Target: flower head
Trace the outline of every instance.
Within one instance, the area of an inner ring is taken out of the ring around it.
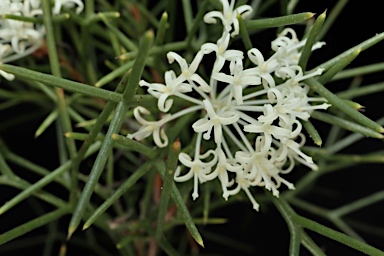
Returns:
[[[176,170],[174,178],[176,182],[185,182],[193,178],[193,189],[192,196],[194,200],[199,196],[198,185],[218,178],[221,185],[222,195],[225,200],[241,191],[245,192],[256,211],[259,207],[251,191],[256,187],[264,187],[277,197],[282,183],[289,189],[294,189],[294,185],[283,178],[284,174],[291,172],[297,162],[301,163],[316,171],[317,167],[312,158],[301,151],[305,138],[302,132],[301,120],[307,121],[314,109],[325,109],[329,107],[324,98],[308,96],[310,88],[305,83],[306,79],[320,75],[323,69],[305,75],[298,63],[305,40],[299,41],[293,29],[285,29],[272,44],[272,48],[275,52],[271,57],[265,57],[257,47],[247,51],[247,56],[254,67],[244,68],[244,52],[230,48],[230,35],[235,36],[238,32],[237,14],[245,18],[252,12],[250,5],[245,5],[235,8],[235,1],[221,0],[224,10],[208,12],[203,19],[208,23],[215,23],[217,18],[221,20],[224,27],[222,35],[215,43],[204,43],[190,63],[177,53],[171,51],[167,55],[169,63],[178,62],[181,71],[179,75],[172,70],[165,72],[165,84],[141,81],[139,85],[148,87],[148,92],[159,100],[157,106],[161,112],[169,112],[158,121],[146,121],[139,115],[147,113],[142,109],[135,109],[134,116],[142,126],[137,132],[127,136],[140,140],[153,134],[155,143],[158,147],[164,147],[168,141],[163,131],[165,123],[187,114],[193,113],[192,129],[197,139],[191,145],[194,149],[193,157],[185,152],[179,154],[180,165]],[[206,78],[198,73],[200,65],[204,63],[204,56],[214,52],[216,57],[211,71]],[[171,97],[186,101],[186,107],[179,109],[172,107]],[[314,50],[323,44],[315,44]]]

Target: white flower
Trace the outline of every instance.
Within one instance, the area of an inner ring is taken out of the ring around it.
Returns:
[[[235,9],[234,10],[235,0],[231,0],[231,3],[228,2],[228,0],[220,0],[223,6],[223,10],[222,12],[216,11],[212,11],[204,15],[204,21],[207,23],[213,24],[217,23],[215,18],[219,18],[221,20],[224,27],[224,31],[230,32],[232,29],[232,24],[234,28],[234,32],[230,33],[232,37],[239,34],[239,23],[237,17],[238,13],[244,19],[246,19],[252,12],[252,7],[248,5],[244,5],[240,6]]]
[[[225,63],[225,61],[234,61],[237,59],[243,59],[243,52],[238,50],[227,49],[229,43],[230,37],[228,32],[224,32],[223,36],[217,41],[217,44],[210,43],[206,43],[201,46],[201,49],[204,54],[208,54],[212,52],[216,52],[216,59],[213,68],[212,73],[220,72]]]
[[[273,55],[269,60],[265,61],[263,56],[259,50],[255,48],[252,49],[248,51],[248,56],[251,61],[258,66],[255,69],[255,73],[262,78],[263,85],[266,90],[270,87],[274,87],[275,86],[275,82],[271,74],[273,72],[274,72],[278,64],[277,60],[276,60]]]
[[[216,173],[212,174],[211,172],[212,168],[217,162],[217,156],[215,150],[209,150],[201,156],[199,150],[200,152],[201,132],[198,136],[196,143],[194,160],[192,160],[190,156],[184,153],[179,153],[179,161],[185,166],[190,168],[188,172],[180,177],[181,168],[179,166],[176,170],[174,176],[174,180],[178,182],[183,182],[188,180],[194,177],[194,189],[192,194],[193,200],[196,200],[199,195],[198,192],[198,182],[203,183],[210,180],[214,179],[217,175]],[[210,161],[206,162],[202,162],[201,160],[212,156],[214,157]]]
[[[53,8],[53,13],[56,14],[60,14],[60,12],[63,6],[68,8],[72,8],[75,5],[77,5],[76,12],[78,14],[82,12],[84,8],[84,5],[82,1],[80,0],[54,0],[55,4]]]
[[[292,139],[285,139],[281,140],[281,145],[279,146],[283,149],[281,149],[281,154],[280,158],[285,157],[283,158],[288,158],[292,159],[293,158],[303,164],[309,167],[313,170],[317,170],[318,168],[316,164],[314,164],[313,159],[305,154],[300,150],[300,148],[305,142],[305,137],[303,134],[299,134],[300,139],[301,137],[301,142],[299,143],[295,141]]]
[[[0,44],[0,65],[2,62],[3,57],[8,55],[12,50],[10,45],[8,44]],[[2,76],[6,79],[10,81],[14,79],[15,77],[14,75],[6,72],[2,70],[0,70],[0,75]]]
[[[227,88],[231,90],[231,93],[236,101],[237,104],[239,105],[243,104],[243,97],[242,93],[243,89],[250,85],[257,85],[261,83],[260,77],[256,76],[253,70],[249,69],[247,70],[243,70],[243,66],[242,61],[239,59],[233,62],[232,62],[230,66],[230,70],[232,75],[228,75],[224,73],[213,73],[212,78],[222,82],[228,83],[230,85]],[[223,90],[222,95],[229,90]]]
[[[170,64],[171,64],[176,60],[180,66],[181,70],[181,72],[180,76],[176,79],[174,83],[178,84],[183,82],[187,80],[188,82],[193,84],[193,81],[198,83],[199,84],[201,89],[205,92],[210,92],[210,88],[208,84],[197,74],[195,73],[202,59],[204,54],[200,51],[199,51],[189,66],[186,61],[186,60],[176,53],[174,52],[168,52],[167,57]]]
[[[251,124],[244,126],[244,131],[254,133],[262,133],[265,139],[263,149],[262,147],[261,151],[264,155],[270,148],[272,144],[272,137],[279,139],[287,138],[291,137],[291,130],[272,124],[273,122],[278,116],[275,109],[269,103],[264,106],[264,115],[259,116],[257,121]]]
[[[141,140],[151,135],[152,133],[155,144],[159,147],[164,147],[168,145],[168,138],[165,133],[164,129],[162,127],[167,120],[171,115],[168,114],[164,116],[162,120],[156,121],[148,121],[143,118],[140,114],[140,113],[145,114],[151,114],[148,110],[144,108],[139,106],[134,109],[134,117],[136,118],[137,122],[141,124],[142,126],[138,131],[132,134],[128,134],[127,137],[132,139],[134,138],[137,140]]]
[[[301,54],[298,50],[305,45],[306,39],[299,41],[297,37],[296,32],[291,28],[285,28],[279,35],[271,44],[272,49],[277,53],[276,57],[280,64],[283,66],[297,65],[299,61]],[[313,45],[312,50],[319,49],[326,43],[322,42],[318,42]],[[291,34],[291,38],[287,37],[286,34]]]
[[[14,14],[22,11],[23,6],[22,2],[18,1],[15,2],[10,0],[1,0],[0,3],[0,14]]]
[[[279,193],[278,189],[283,182],[289,189],[294,189],[294,185],[280,177],[281,169],[280,170],[281,164],[277,158],[279,156],[276,152],[276,150],[272,148],[267,152],[262,152],[263,144],[265,141],[263,137],[259,136],[255,142],[255,152],[245,152],[241,151],[237,152],[235,156],[236,160],[240,163],[243,169],[242,175],[242,179],[246,179],[249,186],[265,186],[265,188],[273,192],[274,196],[278,197]]]
[[[216,147],[216,152],[218,159],[216,167],[212,174],[212,175],[216,175],[219,179],[220,180],[223,193],[222,195],[225,200],[228,200],[229,195],[230,195],[228,191],[228,187],[232,186],[234,182],[234,180],[229,180],[228,172],[227,171],[229,167],[230,169],[230,162],[234,162],[227,158],[223,150],[219,147],[217,149]]]
[[[174,95],[178,93],[183,93],[192,91],[192,87],[188,84],[182,83],[176,83],[176,74],[172,71],[166,71],[165,74],[165,85],[157,83],[149,83],[143,80],[140,81],[140,86],[148,86],[148,92],[155,97],[158,98],[158,107],[160,111],[164,112],[168,112],[172,105],[173,101],[172,99],[168,99],[167,100],[168,96]]]
[[[23,53],[29,45],[34,45],[38,44],[39,45],[43,37],[43,32],[35,29],[33,23],[29,23],[21,21],[13,20],[5,20],[2,22],[2,26],[0,30],[0,42],[10,42],[12,47],[13,51],[19,54]]]
[[[234,111],[229,111],[225,108],[219,109],[218,113],[216,113],[210,101],[206,99],[203,101],[206,112],[207,110],[207,115],[205,118],[197,120],[192,126],[195,132],[202,133],[200,132],[205,132],[204,137],[205,140],[209,140],[212,129],[214,129],[214,140],[216,144],[221,144],[223,135],[222,132],[222,125],[228,125],[234,123],[239,119],[239,115]]]
[[[259,210],[259,204],[258,204],[249,190],[250,185],[251,187],[251,181],[245,176],[247,176],[245,171],[243,170],[242,166],[236,166],[232,168],[236,173],[236,178],[235,180],[237,185],[235,188],[228,190],[228,194],[230,195],[234,195],[240,192],[241,188],[244,191],[251,202],[253,206],[253,209],[257,211]]]

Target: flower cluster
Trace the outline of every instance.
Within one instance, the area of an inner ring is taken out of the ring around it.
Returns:
[[[247,56],[253,64],[251,68],[244,68],[244,52],[228,48],[230,39],[239,33],[237,15],[247,18],[253,10],[247,5],[234,8],[235,1],[221,0],[223,12],[213,11],[206,14],[203,20],[207,23],[215,23],[217,18],[221,20],[223,25],[222,37],[215,43],[204,43],[190,64],[176,52],[169,52],[167,56],[169,63],[177,62],[182,70],[178,75],[172,70],[165,72],[165,84],[147,82],[142,80],[139,84],[148,88],[148,92],[158,99],[158,109],[165,114],[157,121],[147,121],[141,116],[150,113],[147,109],[138,106],[134,111],[134,116],[142,127],[136,132],[128,135],[129,138],[141,140],[152,135],[155,143],[158,147],[164,147],[169,143],[165,132],[166,124],[186,114],[195,113],[197,119],[192,126],[196,139],[193,156],[183,152],[178,155],[182,165],[177,168],[174,177],[175,181],[182,182],[194,179],[193,200],[199,196],[198,188],[199,184],[216,179],[220,181],[224,199],[243,190],[251,201],[254,209],[258,210],[259,206],[250,192],[250,187],[259,186],[270,190],[274,196],[279,196],[279,188],[282,183],[290,189],[294,189],[294,185],[280,176],[292,170],[297,161],[314,170],[318,168],[311,158],[300,150],[305,141],[301,121],[308,120],[312,111],[316,109],[325,109],[329,107],[324,98],[308,96],[309,88],[303,80],[322,74],[321,68],[309,74],[304,74],[298,63],[305,41],[298,40],[295,31],[290,28],[285,28],[271,44],[273,55],[266,59],[256,47],[247,52]],[[209,81],[205,80],[196,72],[205,55],[216,54]],[[189,102],[188,107],[176,112],[172,109],[174,96]],[[320,48],[323,43],[316,43],[312,49]],[[229,68],[229,73],[224,72],[226,64]]]
[[[1,16],[8,15],[18,16],[28,18],[34,18],[40,16],[43,12],[41,8],[41,0],[0,0],[0,62],[1,63],[7,63],[23,57],[30,54],[40,47],[45,34],[44,26],[40,24],[36,24],[32,22],[23,21],[15,19],[6,19],[1,17]],[[76,12],[79,13],[83,10],[84,6],[82,0],[55,0],[52,10],[54,15],[60,14],[62,7],[69,7],[77,6]],[[14,75],[12,75],[0,70],[0,75],[1,75],[8,80],[14,79]]]

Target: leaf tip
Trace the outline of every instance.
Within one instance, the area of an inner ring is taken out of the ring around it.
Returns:
[[[326,18],[327,10],[326,8],[325,11],[319,16],[325,19]]]
[[[149,30],[145,33],[145,37],[150,40],[153,40],[154,38],[154,31],[151,29]]]
[[[82,230],[83,231],[89,228],[90,227],[90,223],[87,223],[87,222],[83,225]]]
[[[201,247],[205,248],[204,242],[203,241],[201,237],[200,238],[195,240]]]
[[[70,227],[69,226],[67,235],[66,239],[67,241],[71,239],[69,238],[71,238],[73,233],[75,232],[76,228],[74,227]]]
[[[163,12],[161,19],[169,20],[168,19],[168,14],[165,10],[165,12]]]
[[[316,14],[317,13],[308,12],[307,15],[307,19],[309,19],[315,16]]]
[[[117,140],[118,138],[118,134],[115,133],[111,135],[111,137],[113,140]]]

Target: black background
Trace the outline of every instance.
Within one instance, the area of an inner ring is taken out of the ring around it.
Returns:
[[[199,250],[202,254],[219,255],[288,255],[289,234],[286,223],[272,205],[263,205],[259,214],[253,211],[249,202],[243,202],[215,212],[210,215],[213,216],[227,218],[229,223],[223,225],[200,227],[207,248]],[[350,1],[323,40],[328,44],[314,53],[309,63],[310,67],[321,63],[373,36],[378,33],[384,32],[384,25],[382,9],[379,1]],[[58,160],[56,155],[51,153],[56,150],[56,146],[52,139],[55,135],[53,130],[48,130],[46,134],[37,139],[33,138],[34,131],[38,127],[40,120],[30,123],[30,127],[20,127],[10,130],[2,130],[1,135],[13,151],[29,159],[33,159],[37,155],[49,156],[49,160],[36,158],[36,162],[50,169],[54,169],[57,165]],[[352,170],[350,175],[345,181],[346,174],[335,175],[319,181],[319,186],[327,186],[337,191],[344,190],[356,198],[378,191],[382,188],[382,176],[378,171],[384,171],[382,166],[365,165]],[[309,233],[328,255],[362,255],[362,254],[318,235]],[[8,213],[0,216],[1,233],[17,223],[20,224],[35,216],[26,215],[23,206],[18,206]],[[384,61],[384,42],[361,53],[359,57],[352,63],[351,67],[375,63]],[[381,118],[383,111],[381,103],[383,94],[371,95],[373,96],[359,98],[358,102],[366,107],[365,114],[373,119]],[[301,0],[297,7],[295,13],[310,11],[319,14],[328,8],[328,12],[332,9],[336,1],[317,1]],[[231,249],[231,242],[224,242],[225,246],[210,239],[213,231],[241,242],[249,249],[249,254]],[[366,210],[364,216],[370,216],[374,224],[384,227],[382,206],[376,205],[374,211]],[[382,148],[382,144],[369,139],[367,142],[352,148],[348,151],[354,153],[366,152],[374,148]],[[323,198],[312,195],[310,199],[323,206],[336,207],[344,202],[343,196],[339,204],[336,199],[329,203]],[[383,72],[364,77],[363,85],[384,80]],[[370,243],[384,251],[384,244],[380,238],[367,235],[363,237]],[[9,200],[9,196],[17,194],[17,189],[5,189],[1,194],[2,202]],[[331,90],[336,91],[346,88],[349,81],[332,84]],[[271,9],[266,15],[275,16],[279,14],[279,9]],[[326,135],[328,126],[321,127],[321,134]],[[19,115],[22,119],[22,111],[15,109],[13,115]],[[298,211],[305,216],[316,219],[316,217],[303,212]],[[35,231],[30,234],[35,237],[43,232]],[[317,219],[321,223],[333,227],[330,223]],[[302,250],[302,255],[309,255],[308,251]],[[185,229],[180,232],[185,236]],[[81,255],[87,255],[84,251]]]

